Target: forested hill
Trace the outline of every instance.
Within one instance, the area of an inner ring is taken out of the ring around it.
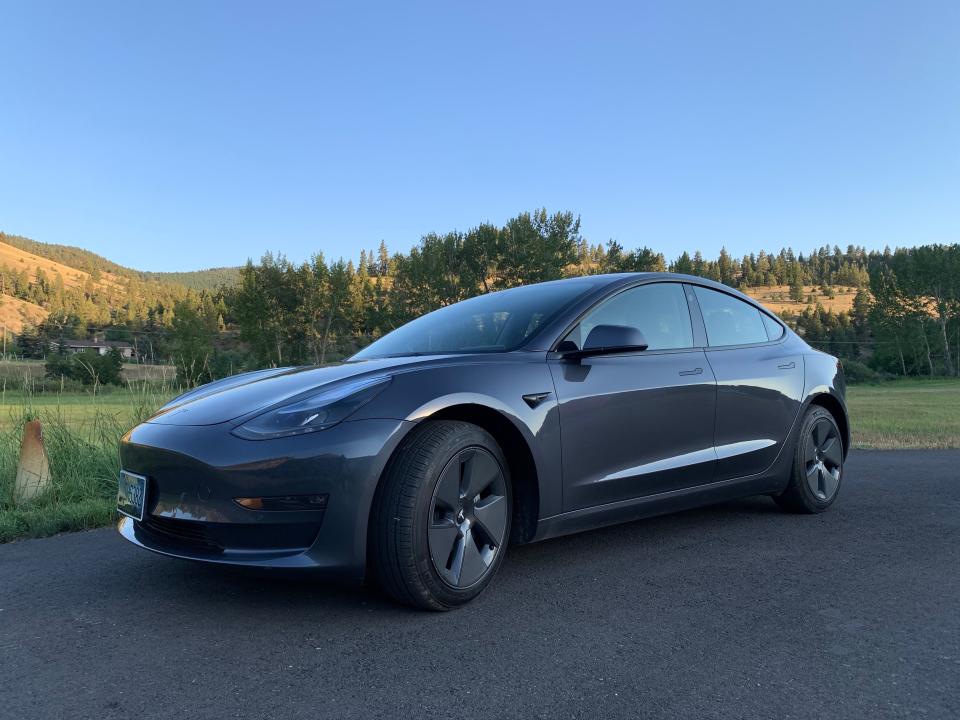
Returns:
[[[0,243],[4,243],[29,253],[87,273],[108,273],[123,277],[131,277],[143,281],[153,281],[178,285],[197,290],[212,290],[224,285],[230,285],[236,283],[239,277],[239,267],[223,267],[184,272],[157,272],[145,271],[124,267],[88,250],[73,246],[42,242],[20,236],[0,232]]]
[[[87,251],[66,246],[49,245],[20,237],[0,234],[0,330],[16,335],[48,326],[51,333],[58,336],[68,324],[71,336],[85,337],[111,325],[137,326],[153,315],[188,297],[191,291],[187,286],[170,281],[149,278],[142,273],[125,268]]]
[[[784,248],[734,257],[723,248],[715,259],[686,251],[671,259],[648,247],[626,248],[617,242],[593,243],[581,233],[579,217],[570,212],[549,213],[543,209],[519,214],[500,226],[485,223],[464,231],[426,234],[409,252],[389,252],[384,242],[377,250],[360,250],[358,258],[328,260],[319,252],[300,264],[269,253],[239,269],[224,268],[194,273],[148,273],[128,269],[81,249],[0,235],[0,321],[15,334],[17,355],[43,357],[54,339],[106,333],[130,339],[144,358],[177,362],[182,381],[194,383],[238,369],[320,362],[341,358],[413,318],[439,307],[491,291],[558,278],[609,272],[670,271],[711,278],[748,293],[779,314],[814,346],[844,358],[850,374],[960,375],[960,244],[877,250],[824,244],[806,253]]]
[[[850,378],[864,379],[876,372],[906,375],[956,375],[960,367],[960,245],[940,245],[871,251],[855,246],[824,245],[804,254],[785,247],[775,252],[759,251],[735,258],[723,248],[714,260],[686,251],[671,259],[647,247],[626,248],[616,242],[592,243],[580,233],[580,218],[569,212],[549,213],[543,209],[519,214],[500,226],[482,224],[465,231],[427,234],[409,253],[389,253],[383,243],[377,252],[361,251],[359,263],[325,260],[321,254],[300,265],[270,254],[242,268],[240,283],[222,295],[225,325],[238,329],[246,362],[256,366],[308,363],[340,358],[414,317],[446,305],[490,291],[559,278],[610,272],[669,271],[710,278],[745,291],[775,311],[816,347],[844,358]]]
[[[239,281],[241,267],[235,267],[220,267],[194,271],[178,272],[141,272],[140,274],[144,279],[181,285],[196,291],[212,291],[224,286],[233,286]]]

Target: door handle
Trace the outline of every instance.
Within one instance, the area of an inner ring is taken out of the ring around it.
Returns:
[[[702,368],[698,367],[690,370],[685,370],[679,371],[679,376],[689,376],[700,375],[704,372]]]
[[[790,363],[782,364],[778,365],[778,369],[785,370],[794,369],[795,367],[795,362],[788,362]]]

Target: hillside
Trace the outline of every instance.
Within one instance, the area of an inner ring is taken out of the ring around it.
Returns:
[[[181,297],[188,291],[212,291],[223,286],[235,285],[239,278],[240,267],[223,267],[183,272],[152,272],[127,268],[83,248],[41,242],[19,236],[0,233],[0,271],[7,270],[7,288],[0,275],[0,325],[15,334],[20,333],[25,325],[35,325],[47,317],[53,304],[49,300],[11,289],[10,278],[19,274],[21,282],[34,285],[40,272],[49,287],[61,282],[64,290],[80,297],[87,303],[100,303],[99,318],[91,318],[92,325],[118,319],[116,309],[124,307],[130,315],[142,311],[144,305]],[[856,289],[836,285],[833,289],[833,297],[827,297],[817,285],[807,285],[804,289],[804,301],[791,301],[787,284],[740,288],[776,313],[795,314],[815,303],[832,312],[847,312],[851,308]],[[382,279],[388,289],[392,283],[391,277]],[[137,311],[131,311],[130,306],[139,306]]]
[[[3,253],[9,254],[18,253],[41,258],[58,266],[71,268],[74,272],[79,271],[85,276],[94,273],[135,279],[144,282],[157,282],[183,286],[195,290],[212,290],[221,286],[235,283],[239,276],[239,267],[222,267],[184,272],[159,272],[143,271],[122,266],[90,251],[78,247],[42,242],[20,236],[0,232],[0,265],[4,264]]]
[[[0,295],[0,334],[5,329],[7,333],[18,334],[22,331],[24,324],[36,326],[48,316],[48,311],[38,305],[6,295]]]
[[[107,274],[122,277],[135,277],[141,280],[143,273],[124,267],[90,251],[78,247],[42,242],[20,236],[0,233],[0,264],[4,255],[25,254],[34,258],[42,258],[61,267],[68,267],[75,273],[79,271],[86,276],[94,273]]]
[[[6,242],[13,237],[0,233],[0,267],[5,266],[16,272],[25,271],[32,275],[39,269],[52,279],[60,275],[65,287],[74,288],[83,287],[91,277],[90,273],[79,266],[70,263],[69,258],[65,258],[65,262],[58,261],[49,256],[36,254],[27,250],[23,246]],[[101,273],[100,281],[119,286],[117,276],[106,271]],[[105,264],[112,264],[104,260]]]
[[[409,253],[390,252],[383,242],[376,253],[359,252],[359,259],[327,261],[320,255],[299,264],[271,252],[239,269],[220,268],[192,273],[151,273],[128,269],[80,249],[15,238],[0,244],[0,294],[6,296],[1,318],[16,333],[16,353],[27,358],[41,357],[48,344],[61,337],[88,338],[95,334],[133,340],[152,360],[179,363],[180,376],[190,383],[222,376],[237,369],[327,362],[348,356],[394,328],[435,309],[491,290],[593,273],[670,271],[713,279],[743,290],[780,316],[813,346],[842,358],[861,381],[888,375],[959,375],[960,316],[953,302],[960,294],[960,244],[877,250],[823,245],[807,253],[758,251],[737,258],[722,249],[715,260],[687,250],[671,261],[646,246],[627,250],[617,243],[592,244],[580,234],[578,217],[569,211],[550,214],[544,209],[518,214],[501,227],[486,224],[464,231],[426,234]],[[205,290],[238,276],[243,280],[222,293]],[[30,328],[46,311],[50,315],[35,332]],[[870,287],[883,291],[878,301],[871,301]]]
[[[14,273],[26,273],[32,280],[40,270],[53,282],[59,277],[66,289],[80,290],[87,286],[91,279],[91,273],[29,252],[19,247],[0,241],[0,268],[5,268]],[[25,324],[36,325],[47,317],[49,311],[36,303],[2,292],[0,296],[0,324],[12,333],[19,334]],[[117,278],[109,274],[102,274],[96,284],[104,289],[119,289],[120,285]],[[10,236],[0,235],[4,239]]]
[[[239,279],[240,267],[219,267],[201,270],[182,272],[143,272],[139,274],[145,279],[181,285],[196,291],[206,290],[210,291],[215,290],[223,286],[231,286],[236,284]]]
[[[773,286],[745,287],[740,289],[776,314],[800,312],[809,305],[818,304],[826,310],[836,313],[844,313],[852,310],[857,289],[837,286],[833,288],[833,297],[825,296],[819,286],[804,285],[804,299],[801,303],[790,299],[790,288],[786,285],[775,285]]]
[[[77,318],[87,327],[101,327],[112,324],[121,324],[138,317],[143,320],[149,308],[161,304],[168,307],[189,293],[188,285],[161,277],[152,278],[143,273],[125,268],[95,254],[78,248],[42,243],[25,238],[0,233],[0,332],[5,328],[8,333],[21,334],[25,326],[36,326],[53,311],[61,311]]]

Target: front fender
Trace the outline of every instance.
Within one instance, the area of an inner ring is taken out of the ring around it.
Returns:
[[[457,408],[481,407],[496,412],[508,421],[522,437],[529,450],[535,466],[539,488],[540,517],[560,512],[562,505],[559,416],[552,378],[547,367],[544,353],[524,353],[504,360],[470,362],[410,369],[396,374],[388,388],[372,402],[359,411],[355,418],[389,418],[419,423],[445,411]],[[531,408],[523,399],[524,394],[548,393],[546,399]]]

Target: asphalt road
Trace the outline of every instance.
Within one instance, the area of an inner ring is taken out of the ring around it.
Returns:
[[[960,451],[927,452],[856,452],[850,459],[839,503],[828,514],[801,517],[781,514],[768,499],[751,499],[512,549],[497,582],[476,603],[452,613],[430,614],[398,608],[374,592],[169,560],[128,546],[109,529],[0,546],[0,718],[167,718],[524,717],[807,718],[960,717]]]

